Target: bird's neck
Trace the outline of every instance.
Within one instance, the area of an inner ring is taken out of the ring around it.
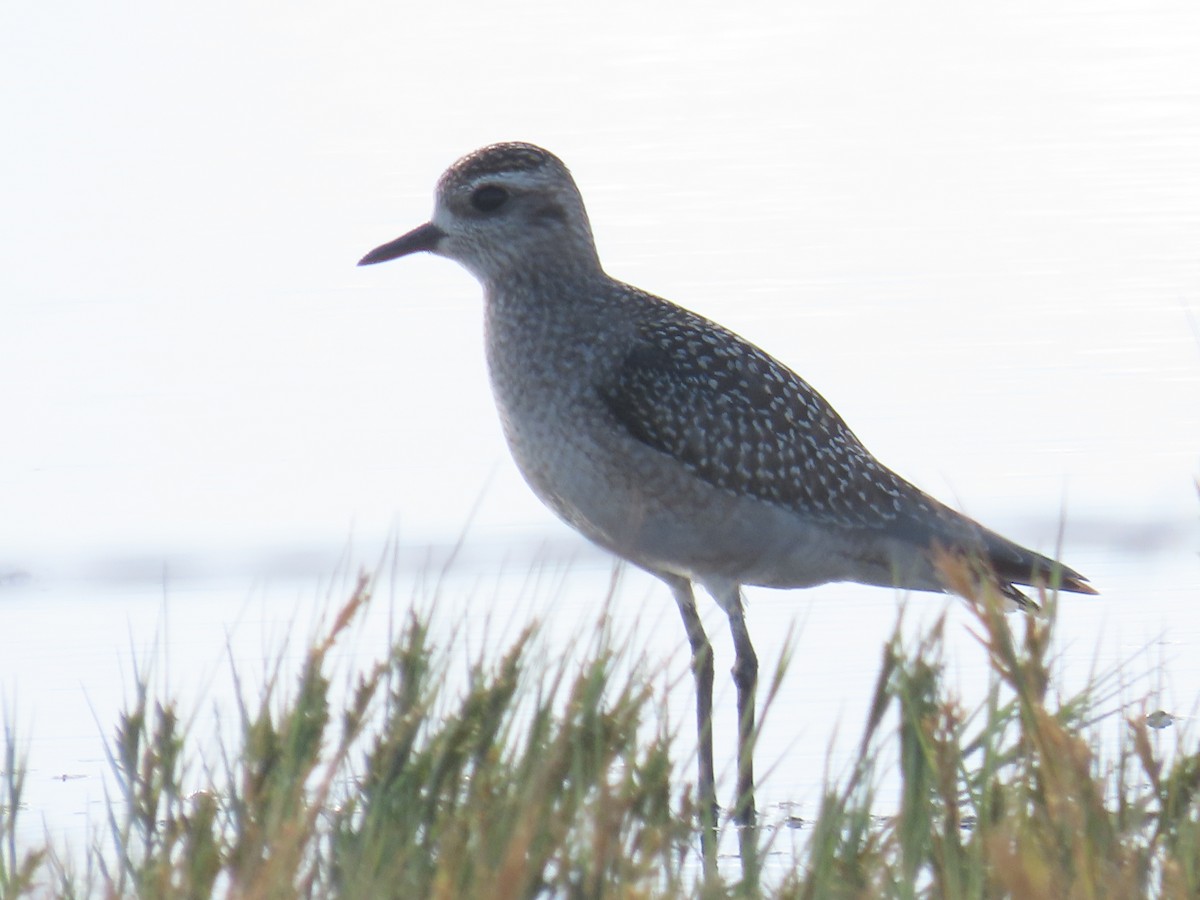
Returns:
[[[492,273],[482,280],[489,317],[522,319],[530,317],[554,321],[563,321],[587,317],[589,308],[602,302],[611,292],[612,279],[607,276],[594,256],[589,259],[573,254],[554,256],[534,261],[521,261]]]
[[[607,364],[596,351],[597,345],[606,345],[605,337],[627,325],[615,300],[614,282],[597,265],[593,268],[532,266],[515,269],[485,283],[485,329],[489,360],[493,365],[518,366],[531,378],[538,371],[553,380],[572,370],[587,369]]]

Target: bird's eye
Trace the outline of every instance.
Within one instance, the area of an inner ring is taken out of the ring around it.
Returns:
[[[473,192],[470,199],[471,205],[480,212],[487,213],[493,212],[502,207],[510,195],[504,188],[494,185],[484,185]]]

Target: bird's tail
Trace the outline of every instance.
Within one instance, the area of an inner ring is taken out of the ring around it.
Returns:
[[[1086,577],[1060,562],[1027,549],[985,528],[983,550],[986,564],[994,573],[998,581],[1009,586],[1022,585],[1083,594],[1095,595],[1099,592],[1090,585]]]

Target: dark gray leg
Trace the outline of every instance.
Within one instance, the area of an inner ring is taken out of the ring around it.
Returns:
[[[737,794],[734,817],[739,827],[739,841],[745,879],[749,885],[756,885],[758,875],[758,864],[754,789],[753,754],[756,737],[755,712],[758,661],[745,624],[740,589],[735,585],[716,597],[728,615],[735,649],[735,662],[732,672],[737,692],[738,722],[738,765]]]
[[[706,872],[716,872],[717,832],[717,808],[713,756],[712,715],[712,699],[714,675],[713,653],[696,608],[694,595],[690,581],[679,576],[665,574],[661,576],[670,587],[680,610],[692,652],[692,668],[695,681],[698,736],[698,764],[699,768],[698,799],[700,810],[702,847]]]

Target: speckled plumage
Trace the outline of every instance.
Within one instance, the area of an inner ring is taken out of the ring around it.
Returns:
[[[701,794],[712,799],[711,734],[705,747],[704,729],[711,720],[711,652],[693,604],[692,581],[707,587],[729,616],[736,650],[740,734],[738,818],[753,820],[751,741],[756,661],[744,624],[740,584],[794,587],[844,580],[934,592],[944,589],[931,555],[936,548],[960,551],[989,567],[1010,597],[1022,598],[1015,584],[1057,583],[1065,590],[1093,593],[1081,575],[991,532],[916,488],[874,459],[828,403],[792,370],[730,331],[676,305],[610,278],[600,265],[583,201],[568,170],[555,156],[533,145],[512,143],[483,148],[457,162],[440,178],[433,221],[366,255],[365,264],[424,250],[455,259],[484,285],[486,346],[494,394],[511,451],[526,480],[545,503],[585,535],[669,583],[685,620],[698,679],[698,720],[701,731]]]
[[[722,327],[647,296],[643,315],[638,316],[638,339],[627,352],[616,383],[605,387],[603,396],[614,415],[636,438],[676,459],[709,484],[778,505],[817,522],[846,528],[873,527],[895,520],[904,502],[923,502],[905,494],[906,485],[874,460],[827,402],[791,370]]]

